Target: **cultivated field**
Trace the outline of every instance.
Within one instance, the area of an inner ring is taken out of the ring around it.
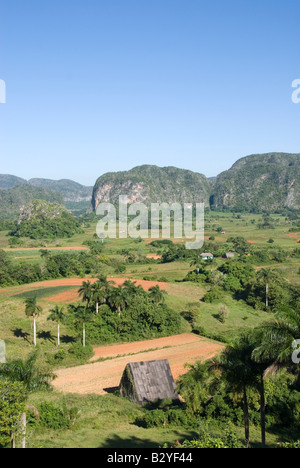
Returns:
[[[94,348],[95,355],[90,362],[101,359],[106,359],[102,362],[95,362],[82,366],[59,370],[54,372],[57,376],[53,384],[55,388],[60,391],[81,394],[97,394],[102,395],[113,391],[119,386],[122,375],[125,368],[128,363],[133,362],[168,359],[170,364],[173,376],[176,379],[187,371],[186,363],[192,364],[199,360],[202,361],[213,357],[223,349],[222,345],[202,339],[194,335],[186,334],[142,342],[103,347]]]
[[[0,338],[6,341],[7,359],[25,358],[34,350],[32,318],[25,315],[25,300],[35,296],[43,311],[37,318],[37,335],[38,367],[43,370],[54,372],[53,392],[30,396],[30,403],[37,406],[46,401],[62,406],[63,397],[71,405],[81,407],[81,423],[68,432],[56,430],[35,432],[28,445],[48,447],[160,447],[163,442],[173,443],[177,439],[190,438],[197,435],[183,427],[168,430],[163,428],[144,429],[133,424],[136,418],[142,414],[142,410],[129,402],[111,394],[119,384],[126,365],[130,362],[168,359],[175,380],[188,371],[187,365],[215,357],[242,329],[252,329],[271,319],[273,314],[260,307],[252,307],[229,290],[222,289],[220,297],[211,301],[203,300],[213,285],[204,281],[197,282],[185,281],[186,275],[196,268],[189,259],[180,258],[169,262],[162,262],[165,246],[151,246],[151,239],[116,239],[104,241],[102,253],[95,254],[95,258],[101,259],[101,267],[92,274],[75,275],[31,283],[4,285],[0,290]],[[83,282],[89,280],[93,285],[100,275],[107,275],[108,280],[113,280],[116,287],[130,279],[146,291],[155,285],[165,292],[164,299],[167,306],[179,316],[180,324],[174,336],[165,335],[159,338],[145,334],[140,341],[124,339],[116,341],[93,341],[87,332],[86,340],[93,353],[76,355],[72,348],[81,343],[82,330],[70,322],[60,324],[61,344],[57,347],[57,324],[47,318],[55,306],[62,307],[66,315],[71,305],[84,305],[77,291]],[[299,256],[291,254],[299,246],[300,230],[291,221],[280,215],[272,215],[274,229],[263,229],[257,228],[262,215],[222,213],[212,212],[206,215],[205,238],[209,248],[230,249],[227,239],[240,236],[246,240],[250,249],[260,252],[275,252],[279,254],[272,261],[253,261],[252,266],[256,272],[266,268],[272,269],[291,285],[300,286]],[[0,246],[14,265],[18,265],[26,273],[28,266],[45,269],[45,249],[52,255],[84,255],[90,253],[86,243],[94,240],[96,221],[92,221],[84,228],[84,232],[69,239],[57,239],[45,242],[22,239],[22,246],[10,249],[7,231],[0,232]],[[223,255],[216,255],[213,263],[206,269],[214,275],[223,264],[227,262]],[[219,320],[219,305],[226,306],[229,313],[224,322]],[[267,436],[273,444],[282,439],[271,433]],[[253,432],[259,440],[259,434],[254,427]],[[128,254],[133,254],[134,260],[129,259]]]

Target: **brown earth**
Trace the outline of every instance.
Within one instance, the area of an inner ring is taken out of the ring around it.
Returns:
[[[151,254],[147,254],[146,257],[147,258],[152,259],[157,259],[155,260],[160,259],[162,258],[162,255]]]
[[[55,372],[56,378],[53,383],[54,388],[59,391],[63,391],[68,393],[85,394],[96,394],[103,395],[107,393],[112,389],[118,387],[124,370],[127,364],[131,362],[147,361],[168,359],[170,364],[174,379],[176,379],[188,371],[186,363],[192,364],[198,361],[203,361],[211,358],[218,354],[223,348],[222,345],[208,341],[193,335],[185,334],[173,337],[128,344],[105,347],[95,349],[95,355],[104,357],[112,356],[114,358],[101,362],[95,362],[82,366],[59,370]],[[129,352],[137,354],[120,357],[115,357],[121,354],[125,354]],[[153,351],[146,351],[151,348]],[[163,349],[166,345],[168,348]]]
[[[12,294],[21,293],[39,288],[48,288],[62,286],[81,286],[84,281],[89,281],[93,284],[99,279],[95,278],[68,278],[66,279],[62,279],[38,282],[36,283],[31,283],[30,285],[0,289],[0,293],[4,293],[11,292]],[[78,291],[75,289],[56,294],[43,299],[50,302],[54,302],[69,303],[79,300]],[[138,285],[142,286],[144,290],[148,290],[152,287],[157,285],[163,290],[167,290],[169,285],[165,282],[151,281],[130,279]],[[116,286],[122,285],[126,280],[129,280],[129,278],[117,278],[113,277],[107,279],[110,281],[114,281]]]

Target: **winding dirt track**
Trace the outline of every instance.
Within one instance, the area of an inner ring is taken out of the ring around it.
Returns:
[[[146,361],[168,359],[175,379],[187,372],[186,363],[192,364],[198,361],[206,360],[215,356],[223,349],[222,345],[208,341],[191,334],[183,334],[176,336],[134,343],[111,346],[107,346],[94,349],[95,355],[92,359],[90,364],[67,369],[62,369],[55,372],[57,377],[53,383],[54,388],[67,393],[88,394],[97,394],[102,395],[108,392],[113,388],[118,387],[124,370],[127,364],[131,362]],[[105,358],[112,358],[102,362],[92,362],[100,357]]]

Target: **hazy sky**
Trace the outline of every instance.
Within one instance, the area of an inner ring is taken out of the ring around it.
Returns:
[[[239,158],[249,154],[269,152],[300,152],[300,105],[292,102],[292,82],[300,77],[299,52],[300,0],[12,0],[0,0],[0,79],[5,81],[7,89],[7,104],[0,104],[0,173],[11,173],[25,178],[40,177],[57,179],[69,178],[91,186],[99,175],[109,171],[126,170],[141,164],[171,165],[192,170],[213,176],[228,168]]]

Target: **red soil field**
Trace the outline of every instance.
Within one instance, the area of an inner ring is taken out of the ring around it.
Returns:
[[[21,293],[39,288],[48,288],[62,286],[76,286],[80,287],[84,281],[90,281],[93,285],[98,279],[96,278],[69,278],[65,279],[62,279],[38,282],[11,288],[0,289],[0,293],[4,293],[11,292],[12,294]],[[113,277],[107,279],[110,281],[114,281],[116,286],[122,285],[126,280],[130,280],[134,282],[138,286],[142,286],[145,290],[149,290],[152,287],[157,285],[163,290],[167,290],[169,286],[168,283],[155,281],[138,280],[127,278],[117,278]],[[78,300],[78,295],[77,290],[69,290],[46,298],[43,300],[48,300],[51,302],[66,302],[66,303]]]
[[[128,353],[136,353],[134,356],[130,355],[118,357],[101,362],[95,362],[85,365],[66,369],[62,369],[55,372],[57,377],[52,384],[56,390],[76,394],[93,394],[104,395],[111,389],[119,386],[123,372],[127,364],[131,362],[147,361],[168,359],[170,364],[174,380],[188,371],[186,363],[194,364],[197,361],[203,361],[211,358],[219,354],[223,347],[222,345],[205,340],[194,335],[184,334],[172,337],[135,343],[98,348],[95,349],[95,356],[115,356]],[[161,349],[166,346],[172,346],[164,349]],[[147,352],[147,349],[155,350]]]
[[[79,300],[78,290],[70,290],[55,295],[47,297],[46,300],[52,302],[61,302],[70,303]],[[142,286],[144,290],[148,290],[152,287],[158,285],[160,289],[164,289],[168,288],[168,284],[162,282],[139,280],[131,280],[138,286]],[[68,280],[59,280],[54,284],[47,284],[48,287],[55,286],[65,285],[76,286],[81,286],[82,282],[86,280],[82,279],[77,279],[71,280],[69,284],[61,283]],[[114,281],[116,287],[123,284],[129,278],[108,278],[109,281]],[[91,283],[97,282],[97,279],[90,279]],[[53,281],[50,282],[53,283]]]

